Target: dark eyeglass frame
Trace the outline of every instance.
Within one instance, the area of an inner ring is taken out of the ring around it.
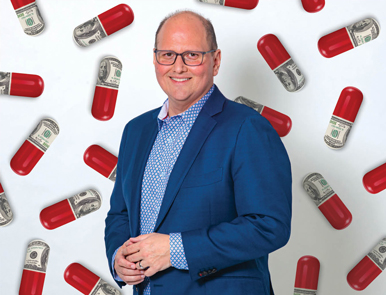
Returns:
[[[218,49],[207,51],[208,52],[198,51],[187,51],[180,53],[170,50],[161,50],[155,49],[154,51],[156,58],[157,63],[158,63],[161,65],[165,65],[169,66],[174,64],[179,56],[181,56],[183,63],[187,66],[199,66],[203,64],[203,62],[205,54],[213,52],[214,52]],[[194,65],[189,65],[186,63],[184,58],[183,55],[190,52],[195,53],[201,53],[202,55],[202,59],[200,64]],[[176,55],[174,60],[173,63],[169,64],[165,64],[161,63],[158,61],[157,52],[171,52],[175,54]]]

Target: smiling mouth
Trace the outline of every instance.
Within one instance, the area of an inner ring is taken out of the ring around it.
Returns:
[[[170,77],[173,81],[180,82],[182,82],[190,80],[192,78],[178,78]]]

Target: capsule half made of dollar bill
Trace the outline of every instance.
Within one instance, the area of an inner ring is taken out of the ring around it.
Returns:
[[[36,36],[42,33],[45,27],[45,23],[42,17],[39,9],[35,0],[11,0],[11,2],[18,18],[23,29],[24,33],[30,36]]]
[[[386,189],[386,162],[378,167],[370,171],[364,175],[363,180],[363,184],[365,188],[369,193],[376,194]]]
[[[78,263],[72,263],[65,269],[64,276],[65,281],[70,285],[76,289],[83,294],[87,295],[92,294],[112,294],[117,295],[121,294],[118,290],[110,285],[104,281],[98,276],[86,268],[82,265]]]
[[[250,10],[255,8],[258,4],[259,0],[199,0],[199,2],[221,5],[231,7],[237,8],[246,9]]]
[[[117,58],[113,56],[107,56],[102,59],[99,67],[98,76],[94,94],[93,102],[92,107],[92,113],[93,117],[99,120],[104,121],[109,120],[113,117],[117,98],[119,85],[122,72],[122,62]]]
[[[380,27],[378,22],[373,18],[367,18],[331,33],[320,38],[318,42],[318,48],[321,54],[326,58],[330,58],[350,50],[356,47],[369,42],[377,38],[380,32]]]
[[[12,170],[17,174],[23,176],[28,175],[39,161],[44,154],[51,145],[59,133],[59,127],[56,121],[52,119],[48,118],[40,121],[28,138],[19,149],[13,157],[10,163]]]
[[[290,92],[296,92],[300,90],[304,87],[305,83],[305,78],[300,70],[277,37],[273,34],[267,34],[260,38],[257,44],[257,48],[271,69],[275,74],[286,90]]]
[[[386,268],[386,238],[383,238],[349,273],[348,273],[347,277],[347,281],[350,286],[355,290],[359,291],[363,290],[368,287],[369,284],[373,282],[375,278],[379,276]]]
[[[0,182],[0,227],[2,227],[6,226],[11,223],[11,222],[13,219],[13,213],[9,204],[3,188]]]
[[[118,158],[100,146],[98,145],[92,145],[87,148],[84,154],[84,161],[87,165],[107,178],[115,182],[116,178],[116,171]]]
[[[298,260],[294,288],[294,295],[315,295],[318,287],[320,264],[319,260],[313,256],[308,255],[302,257]]]
[[[347,87],[342,90],[339,98],[330,121],[328,127],[324,136],[324,141],[327,146],[332,149],[338,149],[342,148],[345,144],[352,127],[355,120],[360,107],[363,100],[363,96],[362,92],[358,89],[354,87]]]
[[[320,11],[324,8],[325,4],[325,0],[301,0],[302,2],[303,7],[307,12],[311,13],[315,13]]]
[[[40,214],[40,219],[41,223],[45,228],[50,230],[55,229],[68,223],[78,219],[83,216],[87,215],[98,210],[101,207],[102,201],[101,195],[95,190],[91,189],[86,191],[59,202],[43,209]]]
[[[252,108],[258,112],[269,121],[280,137],[284,137],[290,132],[292,125],[292,121],[290,117],[284,114],[265,106],[255,102],[255,101],[246,98],[242,96],[238,96],[234,101]]]
[[[311,173],[306,175],[302,183],[304,189],[311,198],[312,199],[329,222],[335,229],[340,230],[345,228],[349,226],[352,220],[352,215],[345,205],[320,173]]]
[[[49,245],[45,242],[41,240],[34,240],[29,243],[27,250],[24,267],[19,290],[19,295],[41,295],[43,291],[50,249]]]
[[[104,38],[129,25],[133,22],[134,18],[134,14],[132,10],[128,5],[124,4],[120,4],[104,12],[84,23],[76,27],[73,32],[73,39],[79,46],[84,47],[88,46]]]
[[[38,75],[26,74],[7,72],[0,72],[0,94],[5,95],[19,96],[32,97],[37,97],[41,95],[44,89],[44,82],[42,78]]]

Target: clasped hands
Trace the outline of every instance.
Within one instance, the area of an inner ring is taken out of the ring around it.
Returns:
[[[171,267],[170,254],[169,235],[156,233],[151,233],[149,234],[141,235],[130,239],[123,244],[118,250],[115,257],[114,267],[117,274],[127,285],[135,285],[141,283],[145,277],[149,277],[160,271],[164,270]],[[140,262],[143,269],[140,268],[139,262]]]

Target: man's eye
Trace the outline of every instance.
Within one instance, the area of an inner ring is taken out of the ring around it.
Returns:
[[[174,57],[174,53],[170,52],[166,52],[168,53],[163,53],[162,57],[169,58]]]
[[[195,53],[192,52],[188,54],[188,57],[191,58],[196,58],[199,56],[197,55],[199,54]]]

